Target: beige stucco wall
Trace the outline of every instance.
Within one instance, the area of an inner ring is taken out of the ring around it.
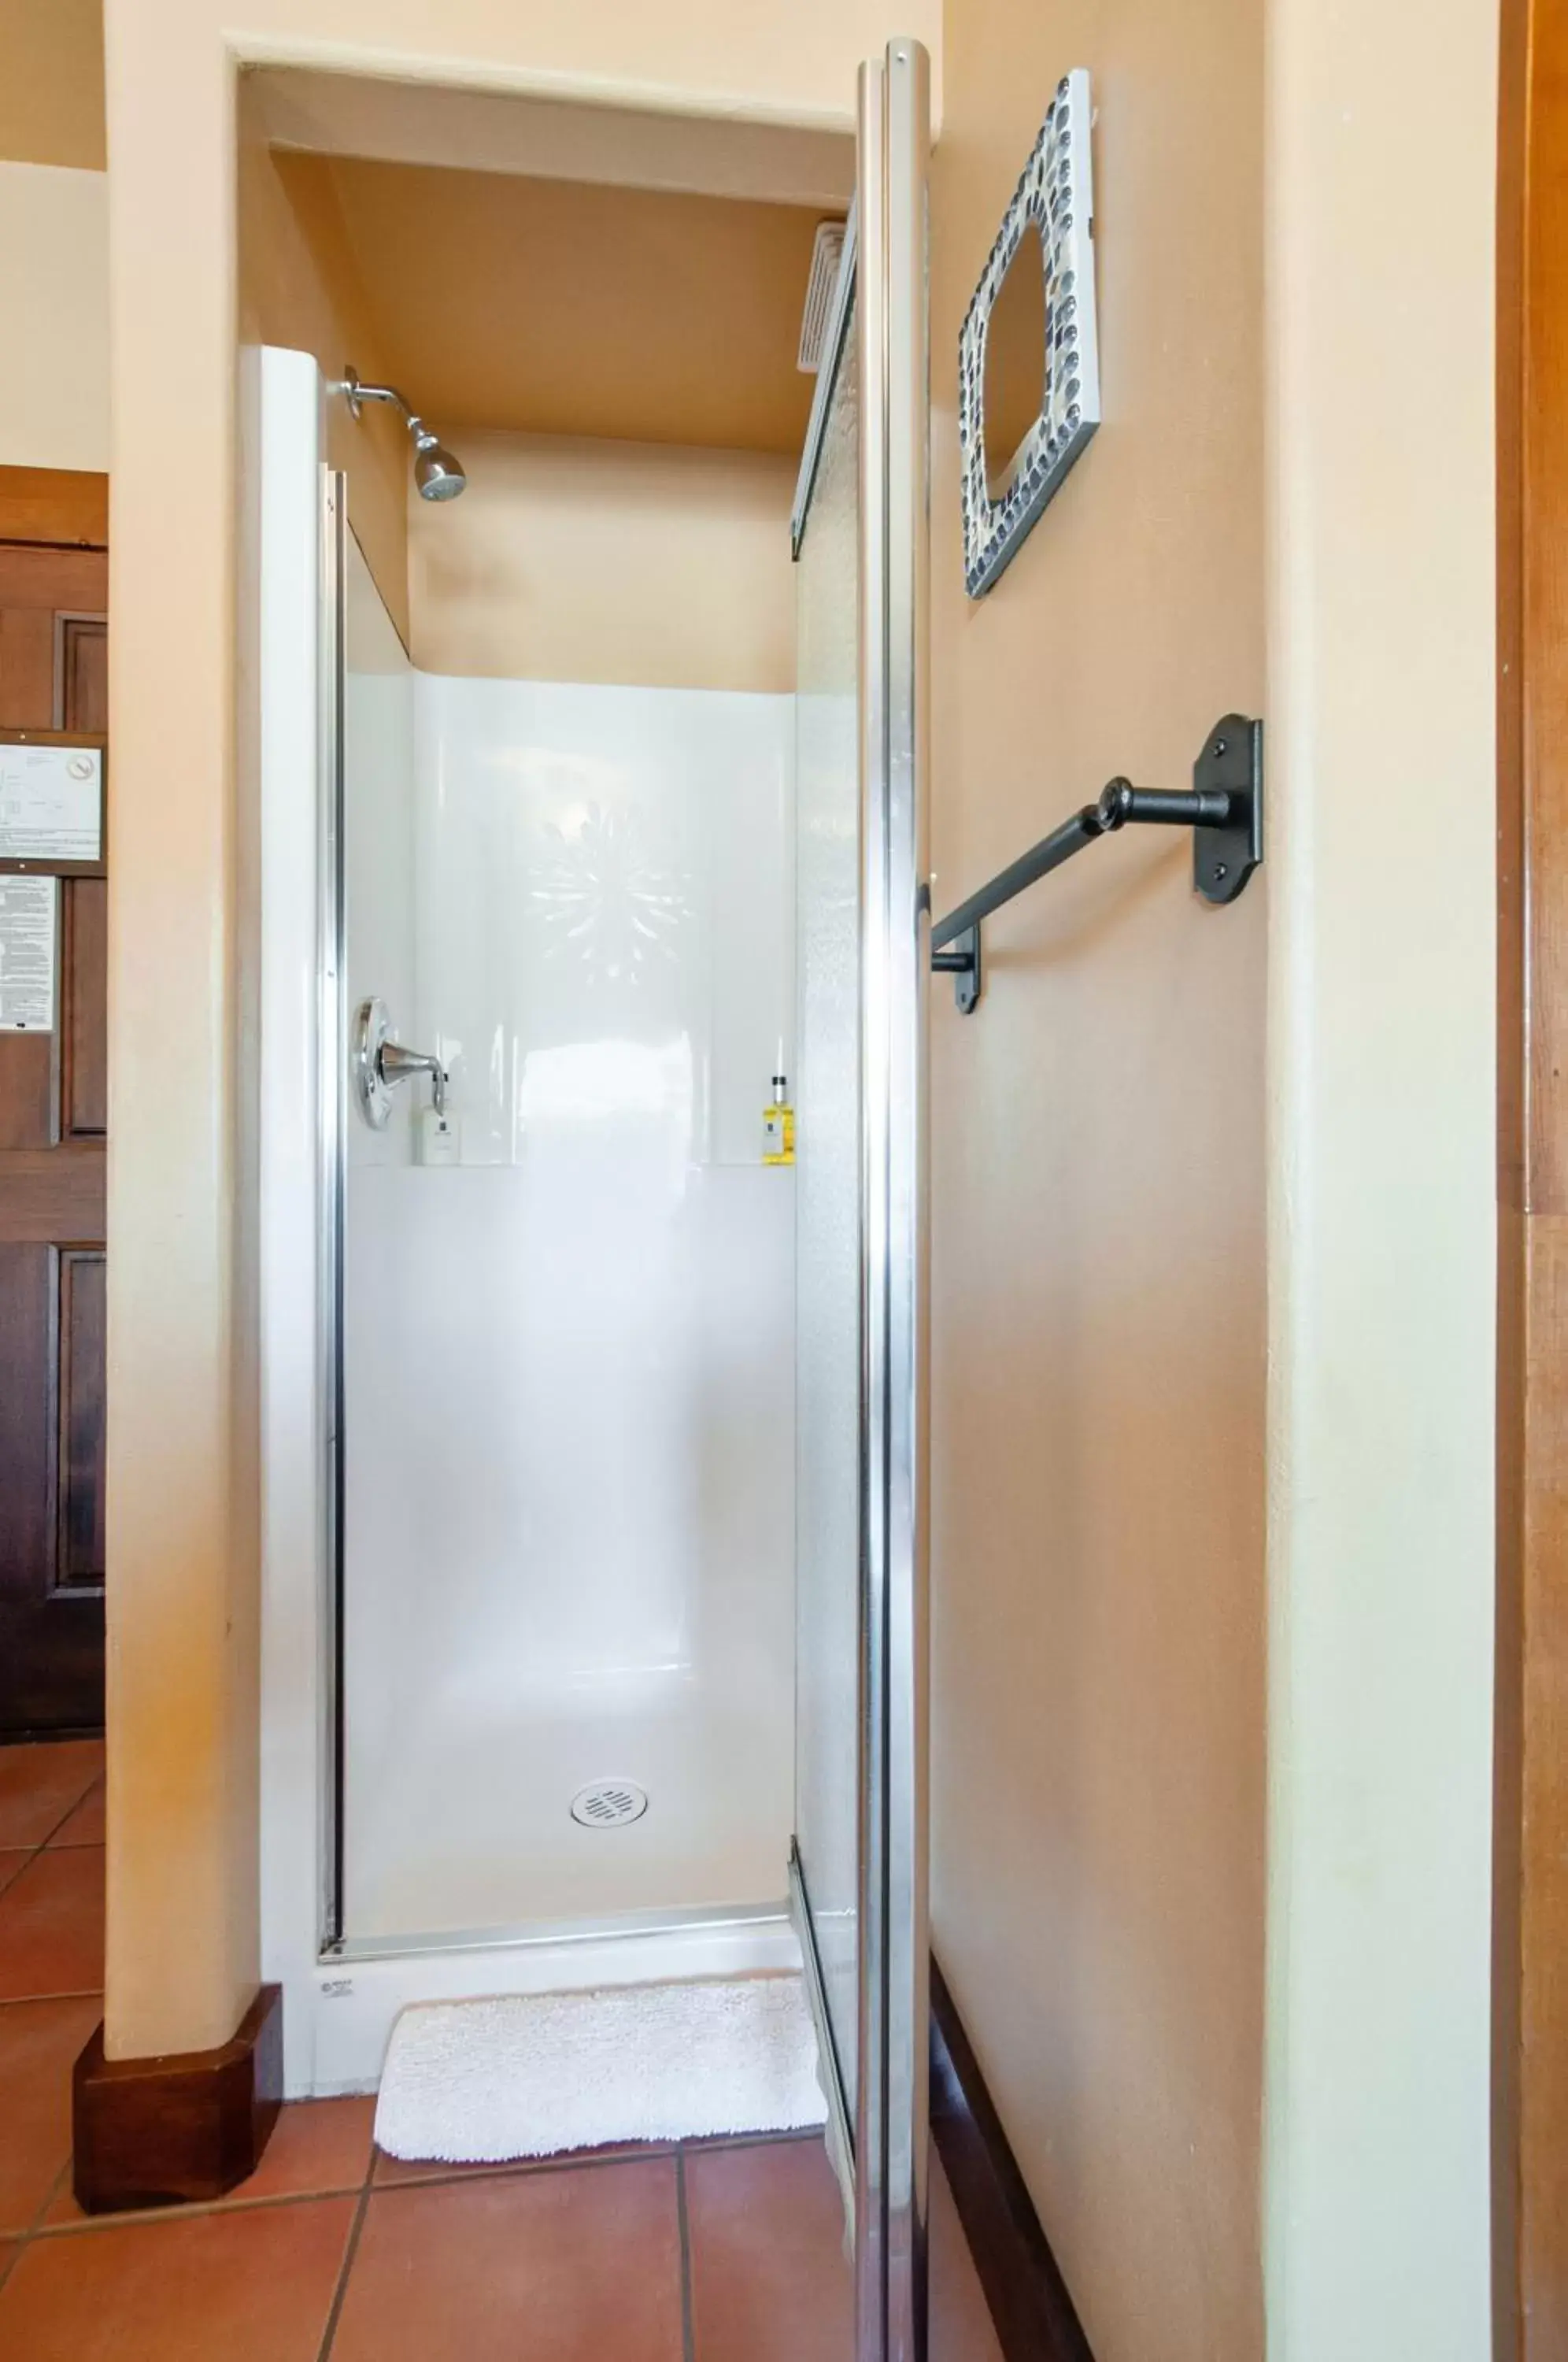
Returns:
[[[933,1005],[933,1940],[1099,2362],[1257,2362],[1264,2342],[1259,2187],[1264,2042],[1264,997],[1267,910],[1263,883],[1221,912],[1193,900],[1189,838],[1144,831],[1094,849],[988,924],[986,999],[966,1020],[941,988]],[[945,127],[933,169],[933,853],[936,910],[950,907],[1121,771],[1148,786],[1185,786],[1208,726],[1229,709],[1264,712],[1263,11],[1251,0],[1134,0],[1109,12],[1086,0],[948,0]],[[956,492],[955,350],[960,320],[1058,75],[1081,64],[1094,74],[1097,252],[1105,422],[1007,575],[978,604],[963,595]]]
[[[109,436],[107,204],[105,177],[102,171],[0,160],[0,316],[6,324],[5,371],[0,372],[0,464],[99,471],[107,468]]]
[[[1271,2362],[1473,2362],[1489,2353],[1487,2222],[1495,1278],[1495,767],[1494,215],[1497,12],[1494,0],[1433,0],[1416,40],[1398,0],[1339,11],[1311,0],[1271,0],[1268,101],[1270,629],[1273,842],[1270,858],[1271,1805],[1267,2235]]]
[[[768,454],[471,431],[453,436],[470,481],[461,501],[433,505],[410,494],[411,651],[417,666],[436,673],[791,693],[794,688],[794,582],[788,534],[796,463]]]
[[[0,158],[100,171],[105,164],[102,0],[0,0]]]
[[[0,319],[6,323],[6,365],[0,375],[0,464],[102,472],[109,464],[108,241],[101,0],[0,0]]]
[[[1231,701],[1267,712],[1269,860],[1241,909],[1213,918],[1187,901],[1181,853],[1119,843],[1050,881],[989,934],[988,1004],[966,1027],[938,1005],[934,1046],[935,1937],[1099,2361],[1473,2359],[1487,2352],[1487,2073],[1493,1420],[1493,207],[1496,11],[1489,0],[1445,0],[1415,54],[1395,0],[1343,13],[1304,0],[1211,0],[1182,12],[949,0],[946,127],[935,179],[937,907],[946,905],[1113,769],[1179,779],[1203,723]],[[1106,426],[992,600],[966,609],[955,583],[951,337],[1052,78],[1071,62],[1095,69]]]
[[[108,270],[101,0],[0,0],[0,319],[6,323],[6,366],[0,376],[0,464],[101,472],[109,465]]]
[[[270,149],[245,83],[240,91],[237,189],[238,326],[241,342],[311,351],[329,383],[350,363],[368,382],[385,375],[381,346],[330,185],[315,175],[293,171]],[[348,473],[351,521],[387,607],[406,641],[408,632],[407,436],[397,415],[388,406],[370,405],[357,425],[342,401],[328,400],[325,412],[327,462]]]
[[[114,2057],[206,2047],[228,2036],[256,1978],[254,1372],[243,1138],[252,1082],[241,1040],[234,768],[234,608],[237,54],[226,0],[108,0],[105,15],[112,270],[111,698],[115,734],[116,860],[111,892],[109,1232],[109,1789],[106,2044]],[[245,14],[244,56],[841,127],[851,116],[856,63],[898,29],[940,43],[935,0],[893,10],[882,0],[804,0],[735,9],[712,0],[584,6],[569,0],[254,0]]]

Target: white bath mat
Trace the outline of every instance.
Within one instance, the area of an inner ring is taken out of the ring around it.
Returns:
[[[374,2138],[385,2151],[403,2159],[488,2162],[624,2142],[803,2128],[824,2121],[813,2032],[801,1977],[792,1974],[414,2005],[403,2012],[393,2027],[378,2098]]]

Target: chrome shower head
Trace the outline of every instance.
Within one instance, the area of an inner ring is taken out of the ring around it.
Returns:
[[[409,422],[414,431],[415,455],[414,468],[415,484],[422,498],[430,501],[446,501],[457,497],[466,489],[468,480],[460,462],[417,420]]]
[[[399,409],[414,446],[414,474],[421,498],[441,502],[459,495],[466,488],[468,478],[459,461],[440,442],[394,386],[364,384],[351,365],[346,367],[340,388],[347,400],[351,415],[358,421],[365,401],[387,402]]]

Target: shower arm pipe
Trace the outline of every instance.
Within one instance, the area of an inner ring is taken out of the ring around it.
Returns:
[[[389,403],[398,408],[411,432],[427,431],[425,422],[397,388],[389,384],[372,384],[364,382],[351,367],[347,369],[340,383],[351,416],[358,422],[362,404],[367,402]]]
[[[1149,823],[1194,829],[1194,890],[1214,906],[1234,901],[1262,858],[1263,723],[1238,714],[1227,714],[1210,730],[1195,765],[1192,790],[1161,790],[1137,788],[1122,776],[1110,780],[1096,801],[1080,809],[932,927],[932,967],[954,975],[955,1003],[962,1014],[973,1013],[983,989],[981,926],[984,920],[1088,845],[1129,824]]]

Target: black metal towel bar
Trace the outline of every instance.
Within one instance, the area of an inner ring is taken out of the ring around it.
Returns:
[[[981,924],[987,917],[1087,846],[1132,822],[1193,827],[1195,890],[1212,905],[1234,901],[1263,857],[1263,723],[1235,713],[1225,715],[1209,734],[1195,764],[1191,791],[1140,789],[1121,777],[1110,781],[1096,802],[1085,806],[932,927],[933,969],[954,975],[956,1006],[966,1015],[977,1006],[983,985]]]

